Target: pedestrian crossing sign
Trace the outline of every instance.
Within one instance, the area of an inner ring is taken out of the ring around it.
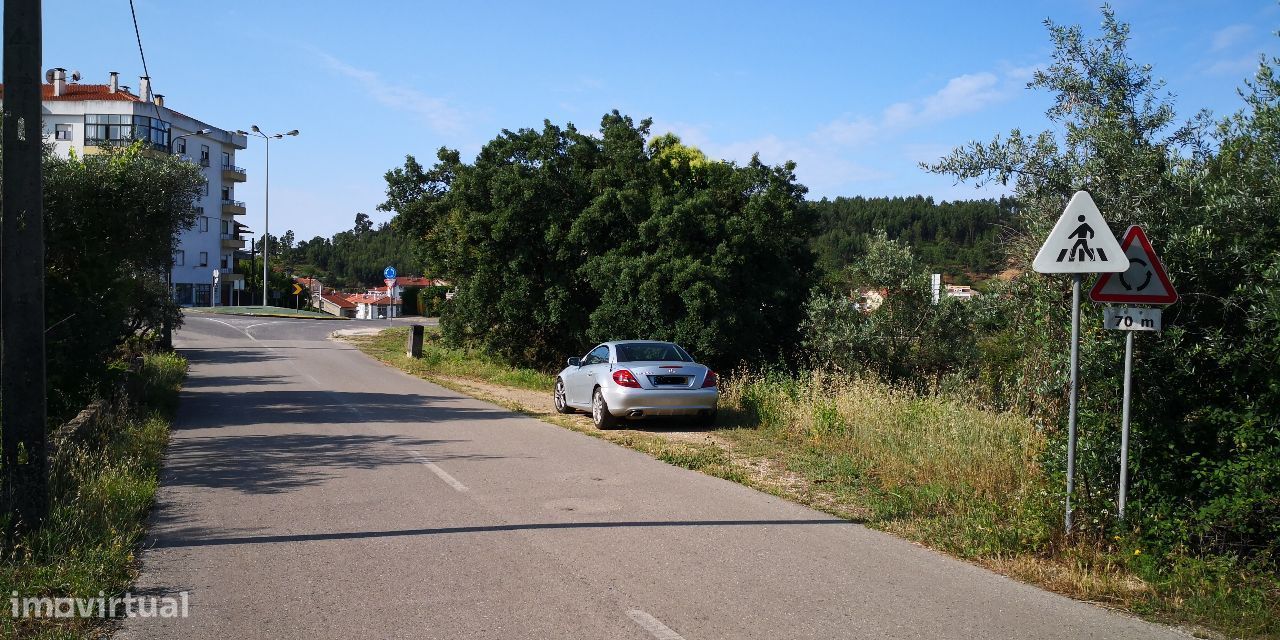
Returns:
[[[1075,193],[1033,261],[1034,270],[1041,273],[1116,273],[1126,271],[1130,266],[1129,261],[1088,192],[1082,190]]]

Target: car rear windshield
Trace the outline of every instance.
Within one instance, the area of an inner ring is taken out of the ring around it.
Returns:
[[[670,361],[693,362],[692,358],[678,346],[670,343],[626,343],[616,345],[617,358],[618,362]]]

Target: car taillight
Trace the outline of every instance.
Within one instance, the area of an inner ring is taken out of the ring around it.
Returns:
[[[717,387],[717,375],[714,371],[708,370],[701,388]]]
[[[612,374],[612,378],[616,384],[622,387],[635,388],[641,388],[638,382],[630,371],[626,369],[619,369]]]

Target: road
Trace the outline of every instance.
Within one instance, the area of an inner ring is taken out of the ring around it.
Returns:
[[[738,638],[1185,638],[1183,634],[1031,587],[901,540],[735,484],[672,466],[626,449],[481,402],[385,367],[344,344],[326,339],[337,323],[190,314],[174,342],[192,363],[167,457],[136,593],[163,595],[189,592],[190,616],[128,620],[118,637],[183,639],[289,638],[630,638],[635,640]]]

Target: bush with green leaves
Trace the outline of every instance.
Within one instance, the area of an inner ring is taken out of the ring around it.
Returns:
[[[179,311],[167,294],[165,278],[179,232],[195,223],[194,203],[205,181],[197,165],[168,156],[149,154],[136,144],[132,147],[103,149],[103,153],[62,157],[48,154],[44,157],[46,340],[50,421],[56,422],[74,415],[103,385],[112,382],[107,367],[122,347],[136,342],[133,338],[158,332],[166,317],[176,325],[180,320]]]
[[[433,269],[426,275],[448,279],[457,292],[441,322],[445,338],[453,345],[478,346],[513,363],[548,368],[602,340],[634,338],[674,340],[716,367],[782,356],[794,343],[813,264],[807,244],[813,228],[813,214],[800,206],[805,189],[794,181],[793,164],[771,168],[755,159],[743,166],[710,159],[670,134],[649,138],[649,121],[636,122],[616,111],[603,117],[598,137],[546,122],[541,130],[506,131],[484,146],[473,163],[463,163],[456,151],[441,149],[437,164],[427,171],[410,156],[403,167],[387,173],[388,201],[381,208],[398,212],[397,226],[420,240],[420,261]]]
[[[828,281],[837,283],[836,290],[817,290],[805,306],[806,316],[803,326],[805,347],[818,368],[833,368],[850,373],[869,373],[886,380],[907,382],[920,391],[938,390],[946,376],[973,366],[977,355],[977,347],[972,329],[975,303],[943,296],[934,304],[926,270],[909,246],[889,239],[884,231],[879,231],[868,237],[864,254]],[[856,303],[866,290],[877,290],[883,294],[884,302],[874,309]]]

